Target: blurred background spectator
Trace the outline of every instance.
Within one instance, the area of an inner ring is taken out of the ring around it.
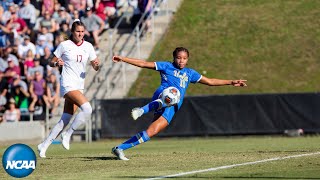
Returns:
[[[53,33],[57,30],[58,26],[56,23],[56,21],[52,18],[52,14],[48,11],[45,11],[43,14],[43,16],[38,17],[36,21],[35,27],[33,29],[36,31],[41,31],[41,27],[46,27],[48,31],[48,32]]]
[[[142,36],[146,33],[151,32],[151,24],[149,16],[150,16],[152,9],[152,0],[137,0],[137,4],[135,7],[133,16],[131,18],[131,27],[134,28],[137,24],[144,13],[146,13],[144,17],[144,22],[139,26],[140,30],[144,25],[144,28],[142,32]]]
[[[44,74],[44,67],[40,65],[40,59],[34,59],[34,66],[29,68],[28,69],[27,73],[26,74],[26,78],[28,82],[32,82],[30,81],[34,80],[36,72],[38,72],[43,78]]]
[[[48,100],[49,103],[51,108],[51,115],[55,115],[60,102],[60,83],[58,82],[56,77],[55,74],[50,74],[48,78],[47,85],[46,93]]]
[[[72,11],[74,10],[78,10],[80,15],[81,16],[85,14],[85,10],[87,6],[86,7],[86,3],[87,5],[86,0],[69,0],[68,9]]]
[[[21,114],[19,109],[16,108],[16,105],[14,99],[11,99],[9,100],[8,109],[5,110],[3,117],[3,122],[16,122],[20,121]]]
[[[29,111],[34,112],[36,103],[40,106],[44,106],[43,101],[47,107],[50,108],[50,104],[49,104],[47,96],[45,94],[46,87],[46,83],[42,76],[40,72],[36,71],[35,74],[34,78],[30,83],[29,91],[30,91],[31,98],[31,102],[29,106]]]
[[[99,53],[99,34],[103,31],[104,27],[104,23],[101,18],[100,18],[92,12],[92,8],[88,7],[87,6],[85,16],[81,17],[81,20],[84,24],[86,26],[85,39],[93,44],[97,53]]]
[[[8,85],[11,85],[13,82],[15,76],[17,75],[21,75],[21,71],[19,66],[15,65],[12,59],[8,59],[8,66],[4,72],[4,75],[2,75],[6,78],[5,80],[7,81]]]
[[[28,69],[34,67],[34,55],[32,51],[32,50],[29,49],[27,52],[27,54],[23,62],[24,66],[24,73],[21,74],[24,74],[26,72],[28,72]]]
[[[0,52],[1,56],[0,54],[0,71],[3,72],[5,71],[8,66],[8,59],[12,60],[15,66],[19,66],[19,62],[17,57],[13,54],[12,53],[12,48],[10,47],[5,47],[7,48],[2,48]]]
[[[52,56],[52,53],[61,42],[67,40],[71,34],[70,30],[72,22],[76,19],[80,19],[86,25],[87,29],[85,39],[93,44],[97,53],[99,53],[99,42],[100,36],[104,29],[109,28],[109,20],[117,16],[117,8],[128,2],[127,0],[2,0],[0,3],[0,100],[0,113],[4,113],[11,106],[9,113],[16,112],[13,107],[13,103],[8,102],[15,100],[15,104],[21,114],[21,119],[25,120],[26,115],[34,111],[37,106],[47,106],[52,114],[56,114],[60,99],[59,85],[60,73],[58,67],[50,67],[48,63]],[[10,121],[9,115],[6,120]]]
[[[19,17],[21,17],[25,22],[27,24],[28,30],[27,34],[31,35],[31,30],[32,30],[35,24],[36,18],[36,11],[35,6],[30,3],[30,0],[23,0],[23,4],[20,9],[18,13],[19,13]]]
[[[3,113],[5,110],[5,106],[7,102],[7,95],[8,89],[8,85],[4,79],[3,81],[3,75],[4,74],[0,73],[0,113]]]
[[[55,5],[54,7],[55,3],[55,0],[42,0],[43,2],[42,1],[41,12],[42,16],[45,16],[47,12],[48,14],[49,12],[50,16],[54,13],[54,9]]]
[[[108,24],[108,20],[115,15],[116,11],[116,0],[96,0],[95,4],[96,14],[106,23],[104,24]],[[108,28],[108,26],[104,27],[107,28]]]
[[[25,35],[23,39],[23,42],[22,43],[18,45],[18,58],[21,59],[25,59],[28,51],[31,50],[33,54],[36,54],[36,48],[34,44],[30,40],[30,36],[26,35]]]
[[[65,7],[60,7],[58,11],[58,16],[53,18],[55,19],[55,20],[57,24],[62,24],[60,23],[64,22],[68,24],[71,24],[72,22],[71,15],[67,12]]]
[[[18,75],[16,75],[14,79],[13,85],[12,85],[10,90],[11,94],[10,96],[14,99],[17,106],[22,114],[27,114],[28,112],[29,104],[28,99],[30,96],[28,89],[27,83],[24,81],[20,79],[22,78]]]

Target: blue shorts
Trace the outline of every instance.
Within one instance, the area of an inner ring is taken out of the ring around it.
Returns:
[[[165,107],[155,111],[154,114],[155,115],[159,115],[163,116],[167,121],[169,125],[172,120],[172,119],[175,114],[180,108],[183,102],[183,99],[181,99],[179,103],[176,105],[168,107]],[[152,102],[153,101],[157,99],[159,99],[160,94],[162,93],[163,89],[161,89],[159,88],[154,94],[152,98]]]

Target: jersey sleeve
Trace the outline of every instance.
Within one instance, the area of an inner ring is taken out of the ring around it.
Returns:
[[[53,54],[58,58],[62,58],[61,57],[63,53],[63,48],[64,50],[62,43],[60,43],[57,48],[54,52]]]
[[[168,62],[155,62],[155,66],[157,71],[161,71],[166,69],[168,64]]]
[[[90,43],[89,49],[90,47],[89,54],[89,61],[92,61],[96,59],[97,57],[97,56],[94,49],[92,45]]]
[[[192,83],[196,83],[199,82],[202,77],[202,75],[193,69],[190,69],[190,80],[191,78],[190,82]]]

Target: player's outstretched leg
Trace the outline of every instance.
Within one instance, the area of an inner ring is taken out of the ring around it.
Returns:
[[[131,115],[134,120],[138,119],[140,117],[144,114],[144,110],[142,108],[136,107],[137,108],[133,108],[131,112]]]
[[[126,158],[124,153],[122,152],[127,149],[128,149],[145,142],[149,141],[150,139],[146,131],[143,131],[139,133],[132,137],[128,140],[121,144],[117,146],[112,148],[112,153],[118,157],[118,159],[123,160],[128,160],[130,159]]]
[[[161,100],[160,99],[156,99],[158,100],[155,100],[140,108],[139,107],[132,109],[131,115],[134,120],[138,119],[140,117],[144,114],[148,113],[148,112],[162,108],[162,104],[163,104]]]

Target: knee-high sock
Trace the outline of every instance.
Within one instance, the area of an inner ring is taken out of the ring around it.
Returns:
[[[63,113],[61,118],[59,122],[55,125],[48,136],[43,143],[44,147],[48,147],[52,142],[58,135],[63,129],[66,125],[67,126],[70,121],[72,117],[72,115],[67,113]]]
[[[80,110],[81,110],[76,116],[74,120],[69,128],[66,132],[66,135],[71,136],[75,129],[76,130],[80,125],[84,124],[87,119],[90,118],[90,117],[92,113],[92,108],[89,102],[86,102],[80,106]]]
[[[147,131],[144,131],[140,132],[134,136],[132,137],[128,140],[118,146],[116,146],[120,149],[125,150],[127,149],[135,146],[148,141],[150,140],[150,138],[146,132]]]
[[[160,99],[156,99],[158,100],[155,100],[142,107],[140,107],[144,110],[144,114],[145,114],[151,111],[156,110],[161,108],[163,103],[162,102]]]

